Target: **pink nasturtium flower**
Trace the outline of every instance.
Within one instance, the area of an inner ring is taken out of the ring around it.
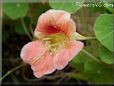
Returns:
[[[84,44],[80,41],[76,41],[72,36],[76,31],[76,27],[74,21],[71,19],[70,14],[70,13],[60,10],[52,10],[52,9],[44,13],[39,17],[37,26],[34,33],[37,38],[37,40],[30,42],[23,47],[21,53],[21,57],[24,62],[30,64],[33,71],[34,75],[38,78],[42,77],[44,75],[49,74],[55,71],[56,69],[59,70],[63,69],[80,51],[83,48]]]

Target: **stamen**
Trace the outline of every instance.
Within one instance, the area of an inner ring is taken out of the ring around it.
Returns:
[[[43,41],[46,41],[52,39],[48,37],[45,38],[43,38]]]
[[[59,43],[53,43],[55,44],[51,44],[50,47],[54,47],[59,45]]]
[[[43,40],[45,43],[45,45],[50,53],[51,56],[52,54],[52,53],[57,51],[60,46],[64,46],[69,39],[65,34],[61,33],[55,33],[57,34],[53,34],[46,36],[48,37],[44,37]]]

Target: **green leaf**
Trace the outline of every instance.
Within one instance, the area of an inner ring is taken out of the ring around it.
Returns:
[[[49,3],[52,8],[59,10],[63,10],[67,11],[71,13],[75,13],[77,11],[82,7],[84,0],[79,0],[81,1],[77,0],[49,0]]]
[[[29,5],[26,3],[4,3],[3,6],[3,12],[10,18],[14,20],[20,18],[21,18],[26,16],[29,9]]]
[[[112,84],[114,80],[113,73],[113,68],[112,67],[110,68],[107,67],[102,64],[96,63],[95,61],[89,60],[91,61],[87,61],[85,64],[84,68],[85,68],[84,72],[86,77],[87,77],[89,81],[93,82],[95,84]]]
[[[26,35],[26,34],[22,26],[22,25],[17,24],[17,26],[16,24],[14,29],[17,34],[22,35]]]
[[[102,61],[108,64],[110,64],[114,63],[114,60],[113,53],[111,52],[106,48],[102,46],[102,48],[101,46],[99,53],[100,51],[100,55],[99,56]]]
[[[108,14],[103,14],[99,16],[96,21],[94,27],[94,29],[96,37],[101,43],[103,45],[108,49],[111,51],[113,51],[113,38],[114,24],[114,15]]]

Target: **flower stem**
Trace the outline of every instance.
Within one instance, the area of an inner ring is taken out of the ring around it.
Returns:
[[[26,32],[28,36],[32,41],[33,39],[31,35],[30,35],[28,31],[24,21],[22,17],[21,19],[21,23],[25,32],[25,34]]]
[[[99,63],[101,62],[97,59],[96,58],[95,56],[94,56],[90,53],[84,49],[81,50],[90,57],[92,57],[90,58]]]
[[[71,36],[75,39],[78,40],[87,40],[92,39],[96,39],[96,37],[87,37],[83,36],[80,34],[76,32]]]
[[[0,82],[1,81],[13,72],[22,67],[26,64],[22,63],[21,65],[17,66],[14,68],[10,70],[0,78]]]

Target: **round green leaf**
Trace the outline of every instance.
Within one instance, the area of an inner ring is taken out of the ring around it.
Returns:
[[[52,8],[59,10],[63,10],[67,11],[71,13],[73,13],[77,11],[82,7],[84,0],[79,0],[81,1],[77,0],[49,0],[49,3]]]
[[[3,12],[10,18],[14,20],[20,18],[21,18],[26,16],[29,9],[29,5],[26,3],[4,3],[3,6]]]
[[[114,15],[108,14],[103,14],[101,15],[97,18],[97,19],[95,23],[94,29],[96,37],[101,43],[103,45],[108,49],[111,51],[113,51],[113,38],[114,24]]]
[[[102,46],[102,48],[101,46],[99,53],[100,51],[100,56],[99,56],[102,61],[108,64],[110,64],[114,63],[114,60],[112,52],[111,52],[106,48]]]

